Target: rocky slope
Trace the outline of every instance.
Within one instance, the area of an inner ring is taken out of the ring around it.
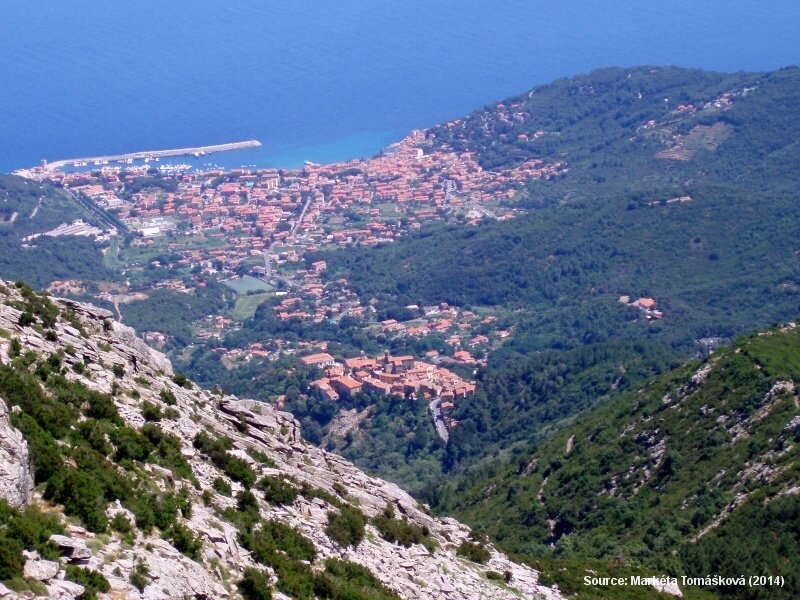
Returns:
[[[312,572],[321,573],[325,559],[336,558],[366,567],[384,586],[402,598],[561,598],[558,592],[538,584],[538,572],[515,563],[476,536],[456,520],[435,518],[397,486],[366,475],[345,460],[303,442],[296,419],[258,402],[209,393],[174,375],[169,360],[140,341],[131,329],[113,321],[110,312],[69,300],[47,298],[6,282],[0,288],[0,367],[26,371],[50,382],[67,380],[111,398],[126,427],[140,432],[147,422],[156,422],[163,433],[175,435],[190,472],[167,468],[150,457],[118,462],[112,469],[157,491],[184,494],[192,510],[182,510],[176,527],[186,527],[200,544],[195,561],[178,550],[177,536],[158,536],[158,529],[113,534],[104,524],[118,514],[132,522],[140,520],[118,499],[109,498],[97,533],[54,501],[44,501],[52,482],[35,487],[29,451],[22,434],[10,425],[9,416],[20,413],[24,400],[0,402],[0,494],[11,506],[22,507],[32,503],[56,514],[65,532],[50,538],[59,548],[61,560],[47,560],[26,549],[24,580],[43,583],[52,598],[77,598],[84,590],[80,584],[65,580],[65,565],[79,565],[102,574],[111,586],[103,598],[239,598],[237,584],[248,567],[265,572],[273,589],[281,580],[279,559],[262,560],[242,546],[241,524],[231,517],[243,506],[246,485],[251,487],[261,519],[287,524],[313,544]],[[267,488],[232,474],[198,438],[230,440],[225,458],[247,466],[256,477],[280,482],[294,492],[288,503],[265,499]],[[325,532],[335,513],[354,507],[368,519],[363,540],[344,547]],[[425,543],[393,544],[376,527],[376,517],[388,514],[423,533]],[[456,554],[459,547],[489,550],[477,563]],[[105,436],[106,450],[120,452],[121,443],[112,429]],[[81,421],[90,422],[85,401],[80,407],[84,416],[71,426],[71,435],[81,429]],[[24,597],[0,584],[0,598]],[[80,464],[80,459],[64,460],[68,470]],[[63,449],[72,437],[66,437],[57,443]],[[57,395],[49,387],[44,395]],[[275,597],[288,597],[274,589]],[[37,471],[37,484],[44,477]]]

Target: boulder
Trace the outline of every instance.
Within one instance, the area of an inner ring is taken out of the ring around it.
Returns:
[[[55,578],[60,569],[60,564],[57,562],[46,560],[35,558],[37,559],[28,559],[25,564],[23,573],[25,578],[34,579],[45,582]]]
[[[49,598],[52,600],[73,600],[81,597],[85,590],[83,586],[71,581],[55,579],[49,582],[48,585]]]
[[[83,561],[90,559],[92,555],[91,551],[82,540],[76,539],[61,535],[54,534],[50,538],[58,547],[63,557],[65,557],[72,563]]]

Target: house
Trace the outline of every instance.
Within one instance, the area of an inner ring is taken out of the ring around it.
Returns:
[[[343,396],[351,396],[361,391],[363,387],[362,383],[349,376],[344,376],[331,380],[330,383],[331,387],[338,393]]]
[[[389,395],[392,389],[392,385],[371,377],[368,377],[363,379],[363,386],[364,390],[368,392],[372,392],[380,394]]]
[[[319,389],[323,397],[327,399],[332,401],[336,401],[339,399],[339,395],[331,386],[328,379],[321,379],[311,383],[310,385]]]
[[[313,365],[321,368],[333,366],[335,364],[335,360],[333,356],[327,353],[318,353],[316,354],[308,355],[301,358],[300,360],[303,364],[308,366]]]

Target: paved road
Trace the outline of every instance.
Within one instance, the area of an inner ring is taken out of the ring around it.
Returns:
[[[442,440],[447,443],[449,436],[449,432],[444,422],[440,406],[441,400],[437,398],[429,403],[429,410],[435,426],[437,433]]]

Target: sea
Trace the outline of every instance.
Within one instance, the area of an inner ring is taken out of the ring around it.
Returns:
[[[414,130],[447,121],[547,82],[608,66],[673,65],[723,71],[764,71],[800,63],[800,5],[794,0],[674,0],[668,3],[645,0],[499,0],[281,0],[138,0],[129,3],[104,0],[49,0],[45,2],[0,1],[0,173],[59,159],[216,144],[257,138],[262,147],[210,155],[196,159],[209,166],[294,168],[306,161],[324,163],[371,156]]]

